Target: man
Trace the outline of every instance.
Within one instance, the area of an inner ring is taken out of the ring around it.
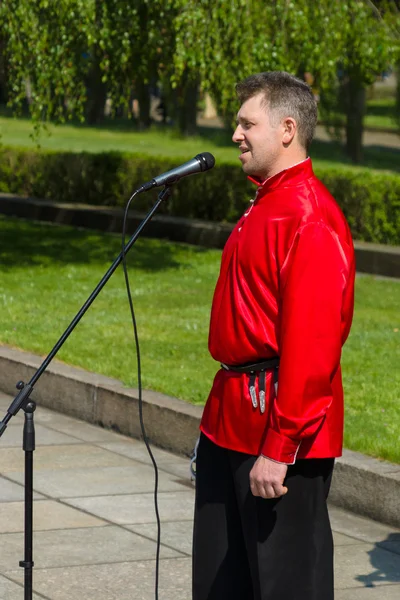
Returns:
[[[223,365],[216,376],[203,414],[197,464],[193,572],[193,600],[333,600],[333,541],[326,504],[335,458],[341,455],[343,430],[343,394],[340,366],[341,348],[349,333],[353,311],[355,266],[351,234],[342,212],[323,184],[315,177],[307,153],[317,122],[316,103],[308,84],[284,72],[266,72],[249,77],[235,87],[241,104],[232,141],[238,144],[243,171],[258,187],[254,199],[230,236],[223,253],[221,268],[212,306],[209,341],[210,354]]]

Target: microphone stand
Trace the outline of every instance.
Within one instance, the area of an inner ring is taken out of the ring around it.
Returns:
[[[0,437],[2,436],[11,418],[22,408],[25,414],[25,419],[23,435],[23,449],[25,453],[25,521],[24,525],[25,539],[25,549],[24,560],[19,562],[19,566],[24,568],[24,600],[32,600],[33,589],[32,584],[32,573],[34,565],[32,548],[33,544],[33,454],[35,446],[34,412],[37,404],[29,398],[34,386],[81,319],[122,261],[124,256],[130,249],[136,241],[145,226],[155,213],[162,201],[168,199],[171,193],[171,185],[167,185],[159,194],[157,201],[138,227],[124,248],[124,252],[120,253],[82,307],[36,372],[27,384],[22,381],[18,382],[16,386],[19,392],[12,402],[4,419],[0,423]],[[146,191],[143,185],[135,194]]]

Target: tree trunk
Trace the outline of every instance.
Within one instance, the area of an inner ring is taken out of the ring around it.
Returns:
[[[197,107],[199,87],[199,81],[198,77],[192,77],[190,71],[186,70],[184,71],[177,93],[177,120],[180,133],[186,136],[195,135],[197,132]]]
[[[149,84],[138,81],[135,87],[136,95],[138,100],[139,108],[139,116],[138,120],[140,129],[147,129],[151,126],[150,107],[150,93]]]
[[[182,96],[180,100],[179,115],[178,114],[179,129],[181,134],[187,136],[196,135],[197,131],[197,107],[199,86],[197,78],[196,80],[189,80],[184,87]]]
[[[87,90],[86,117],[87,122],[91,125],[96,124],[104,118],[105,105],[107,94],[106,86],[102,81],[102,74],[100,66],[102,51],[99,45],[95,43],[92,48],[91,53],[91,64],[88,77]],[[99,30],[102,24],[101,11],[101,0],[95,0],[95,21]]]
[[[188,73],[184,72],[178,87],[174,88],[171,87],[168,80],[162,81],[162,99],[165,105],[167,114],[173,125],[178,127],[180,133],[185,136],[196,135],[197,131],[197,106],[199,90],[199,82],[197,78],[193,79],[188,77]]]
[[[395,110],[398,129],[400,130],[400,61],[399,61],[396,66],[396,80],[397,78],[396,87],[396,110]]]
[[[361,162],[363,157],[363,124],[366,107],[366,89],[356,77],[350,77],[345,87],[346,95],[346,152],[353,162],[357,164]]]
[[[88,100],[86,115],[86,120],[89,125],[94,125],[99,123],[104,117],[104,111],[106,96],[104,90],[100,90],[97,86],[92,85],[89,93],[91,96]]]
[[[6,104],[8,100],[7,86],[8,84],[8,67],[6,58],[5,53],[6,42],[4,38],[0,38],[0,104]]]
[[[91,62],[87,80],[87,97],[85,113],[86,115],[86,122],[92,125],[96,124],[104,118],[107,90],[106,86],[102,81],[102,72],[100,67],[101,57],[101,49],[96,43],[91,50]]]

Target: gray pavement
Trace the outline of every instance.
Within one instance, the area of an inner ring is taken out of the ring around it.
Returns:
[[[370,146],[391,148],[396,149],[400,149],[400,136],[397,132],[393,132],[381,130],[364,129],[363,142],[364,147]],[[323,141],[331,141],[331,139],[323,125],[318,125],[315,134],[315,139]]]
[[[143,443],[38,406],[35,414],[37,449],[34,455],[34,562],[34,599],[68,600],[82,598],[86,600],[152,600],[154,596],[156,529],[153,502],[154,477],[150,459]],[[330,512],[335,540],[336,600],[400,600],[400,530],[355,515],[332,506]],[[190,481],[187,459],[153,448],[160,472],[159,499],[161,522],[160,600],[187,600],[191,598],[191,542],[194,489]],[[0,600],[23,599],[23,571],[18,565],[24,553],[23,526],[23,454],[21,447],[23,414],[13,418],[0,441]],[[0,413],[4,414],[12,398],[0,393]]]

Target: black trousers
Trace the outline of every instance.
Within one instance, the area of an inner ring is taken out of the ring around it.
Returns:
[[[196,491],[193,546],[193,600],[333,600],[333,540],[326,503],[335,459],[317,459],[297,460],[294,466],[289,466],[286,481],[288,492],[283,498],[267,500],[253,496],[249,486],[249,475],[256,457],[218,447],[202,434],[198,449],[196,467]]]

